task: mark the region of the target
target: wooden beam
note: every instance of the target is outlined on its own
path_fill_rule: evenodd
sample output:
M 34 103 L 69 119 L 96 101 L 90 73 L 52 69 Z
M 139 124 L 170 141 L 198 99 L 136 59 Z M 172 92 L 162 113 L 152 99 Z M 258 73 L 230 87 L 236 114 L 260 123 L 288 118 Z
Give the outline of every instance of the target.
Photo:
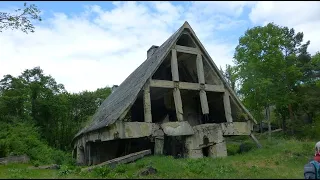
M 225 89 L 223 85 L 215 85 L 205 84 L 205 91 L 220 92 L 225 92 Z
M 151 80 L 150 83 L 150 87 L 163 88 L 174 88 L 174 83 L 173 81 L 161 80 Z M 192 90 L 200 90 L 200 86 L 198 83 L 180 82 L 179 83 L 179 89 Z M 223 85 L 215 85 L 205 84 L 205 91 L 218 92 L 225 92 L 225 89 Z
M 134 153 L 129 154 L 124 156 L 109 160 L 100 164 L 93 166 L 81 169 L 81 171 L 89 171 L 95 168 L 107 165 L 112 166 L 114 166 L 118 164 L 123 164 L 131 162 L 141 158 L 147 155 L 149 155 L 151 154 L 151 150 L 149 149 L 150 150 L 146 150 Z
M 192 90 L 200 90 L 200 85 L 196 83 L 181 82 L 179 82 L 179 89 Z
M 173 93 L 174 100 L 176 112 L 176 114 L 178 121 L 183 121 L 183 110 L 181 96 L 179 88 L 174 88 Z
M 161 80 L 151 80 L 150 83 L 150 87 L 165 88 L 174 88 L 174 83 L 173 81 Z
M 259 141 L 258 141 L 254 135 L 254 134 L 251 133 L 250 136 L 256 143 L 258 147 L 258 148 L 262 148 L 262 146 Z
M 150 89 L 150 87 L 148 83 L 144 88 L 144 94 L 143 98 L 144 106 L 144 121 L 150 123 L 152 122 L 151 104 Z
M 201 54 L 197 54 L 196 62 L 196 66 L 197 70 L 198 80 L 199 84 L 205 84 L 205 79 L 204 74 L 203 63 Z
M 198 54 L 200 53 L 198 49 L 196 48 L 189 47 L 185 46 L 176 45 L 175 47 L 176 51 L 184 53 L 193 54 Z
M 231 105 L 230 103 L 229 92 L 227 91 L 224 92 L 223 101 L 224 103 L 225 115 L 227 122 L 233 122 L 231 112 Z
M 178 82 L 179 80 L 179 75 L 178 66 L 177 57 L 177 53 L 175 49 L 172 49 L 171 54 L 172 52 L 171 61 L 171 68 L 172 76 L 172 80 Z
M 209 114 L 209 108 L 207 99 L 206 92 L 204 90 L 200 90 L 200 99 L 202 111 L 203 114 Z

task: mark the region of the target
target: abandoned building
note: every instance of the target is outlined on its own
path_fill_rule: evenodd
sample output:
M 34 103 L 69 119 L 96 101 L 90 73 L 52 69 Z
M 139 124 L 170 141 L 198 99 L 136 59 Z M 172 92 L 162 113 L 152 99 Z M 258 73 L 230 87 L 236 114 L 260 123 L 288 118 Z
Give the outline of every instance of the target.
M 93 165 L 132 153 L 151 148 L 152 154 L 160 154 L 191 158 L 212 157 L 222 157 L 227 156 L 225 137 L 229 136 L 244 135 L 249 136 L 258 143 L 252 133 L 253 125 L 256 121 L 240 101 L 228 84 L 188 23 L 186 21 L 173 35 L 160 46 L 152 46 L 147 52 L 147 59 L 118 87 L 112 93 L 101 105 L 93 117 L 91 124 L 81 130 L 73 139 L 73 156 L 79 164 Z

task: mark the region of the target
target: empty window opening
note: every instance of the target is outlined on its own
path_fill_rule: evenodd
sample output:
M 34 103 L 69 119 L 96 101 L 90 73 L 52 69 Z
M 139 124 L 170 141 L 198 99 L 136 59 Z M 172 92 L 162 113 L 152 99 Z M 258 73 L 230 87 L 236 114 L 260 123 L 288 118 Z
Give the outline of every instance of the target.
M 206 84 L 217 85 L 222 85 L 222 81 L 221 81 L 219 76 L 217 74 L 213 69 L 214 68 L 211 68 L 208 62 L 209 60 L 204 58 L 204 56 L 202 56 L 203 66 L 204 71 L 205 81 Z
M 183 104 L 183 115 L 184 121 L 188 121 L 191 126 L 195 126 L 201 124 L 202 111 L 200 102 L 199 91 L 187 90 L 180 90 L 180 92 Z
M 223 98 L 223 93 L 217 92 L 207 92 L 207 97 L 209 108 L 209 120 L 211 120 L 207 123 L 220 123 L 227 122 L 226 120 L 224 107 Z
M 132 106 L 130 112 L 130 121 L 135 122 L 144 122 L 144 106 L 143 93 L 143 89 L 139 94 L 136 100 Z
M 202 148 L 202 153 L 204 157 L 209 157 L 209 147 L 206 147 Z
M 172 80 L 171 65 L 171 53 L 169 53 L 169 54 L 162 63 L 152 77 L 152 79 L 163 80 L 173 81 Z
M 173 121 L 177 121 L 176 113 L 173 95 L 173 89 L 165 88 L 150 88 L 151 102 L 152 122 L 156 123 L 161 122 L 161 123 L 166 122 Z
M 241 116 L 241 114 L 239 110 L 235 104 L 234 100 L 233 102 L 231 98 L 233 97 L 229 96 L 231 110 L 231 114 L 233 121 L 245 121 L 245 118 Z
M 98 164 L 115 158 L 127 155 L 133 153 L 149 149 L 151 149 L 153 154 L 154 144 L 147 138 L 136 138 L 132 139 L 124 139 L 100 142 L 95 142 L 91 144 L 91 160 L 93 165 Z
M 74 148 L 73 153 L 73 158 L 76 159 L 77 155 L 77 148 Z
M 190 36 L 190 34 L 189 36 L 186 32 L 185 34 L 182 34 L 176 44 L 182 46 L 184 46 L 196 48 L 196 46 L 194 42 Z
M 185 152 L 186 148 L 185 147 L 185 138 L 182 136 L 165 136 L 164 139 L 164 154 L 167 155 L 172 156 L 176 158 L 180 158 L 185 157 Z
M 196 58 L 197 56 L 193 54 L 183 53 L 178 52 L 177 54 L 178 58 L 178 65 L 179 77 L 179 81 L 185 82 L 198 83 L 198 78 L 196 64 Z

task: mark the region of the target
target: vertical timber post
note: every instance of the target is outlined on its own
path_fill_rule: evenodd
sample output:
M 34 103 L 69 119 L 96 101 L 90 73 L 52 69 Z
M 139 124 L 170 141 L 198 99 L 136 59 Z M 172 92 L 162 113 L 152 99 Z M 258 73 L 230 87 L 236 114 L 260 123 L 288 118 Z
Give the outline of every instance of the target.
M 199 95 L 200 95 L 200 100 L 202 112 L 204 114 L 209 114 L 209 108 L 208 104 L 207 97 L 206 93 L 204 89 L 205 81 L 204 74 L 203 63 L 201 54 L 198 54 L 197 56 L 196 63 L 198 79 L 200 86 L 201 87 Z
M 177 119 L 179 121 L 183 121 L 183 110 L 181 96 L 179 86 L 179 75 L 178 66 L 177 57 L 177 53 L 175 49 L 172 49 L 171 65 L 172 79 L 174 81 L 175 85 L 173 90 L 173 94 L 175 106 Z
M 150 81 L 148 82 L 147 83 L 144 88 L 144 94 L 143 98 L 144 102 L 144 121 L 150 123 L 152 122 L 151 104 L 150 89 Z
M 91 153 L 91 143 L 89 142 L 87 142 L 87 149 L 88 163 L 87 161 L 88 164 L 86 165 L 91 165 L 92 160 Z
M 76 160 L 77 164 L 82 165 L 86 164 L 85 163 L 85 159 L 84 148 L 82 145 L 77 145 L 77 155 Z
M 230 102 L 229 93 L 227 89 L 226 90 L 224 93 L 223 99 L 225 112 L 225 115 L 227 122 L 233 122 L 232 116 L 231 113 L 231 106 Z
M 164 142 L 164 136 L 158 136 L 156 137 L 155 138 L 155 143 L 154 154 L 157 155 L 161 155 L 163 154 Z

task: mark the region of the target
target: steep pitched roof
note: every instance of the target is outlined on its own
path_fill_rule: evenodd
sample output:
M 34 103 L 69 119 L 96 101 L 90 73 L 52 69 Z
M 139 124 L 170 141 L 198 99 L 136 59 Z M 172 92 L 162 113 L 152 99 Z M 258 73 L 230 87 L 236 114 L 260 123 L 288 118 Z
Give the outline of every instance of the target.
M 191 31 L 191 35 L 194 37 L 201 49 L 209 59 L 210 65 L 212 65 L 223 82 L 230 92 L 232 98 L 234 98 L 238 104 L 248 115 L 250 119 L 256 123 L 255 119 L 252 116 L 248 111 L 242 104 L 229 85 L 225 80 L 215 64 L 199 40 L 190 26 L 187 21 L 168 39 L 148 58 L 133 72 L 129 75 L 117 89 L 117 90 L 110 95 L 101 105 L 96 112 L 92 119 L 91 123 L 76 134 L 75 138 L 80 135 L 88 132 L 96 130 L 114 123 L 122 114 L 129 107 L 133 104 L 137 97 L 139 92 L 143 87 L 152 74 L 156 71 L 170 51 L 171 48 L 178 38 L 184 29 L 187 28 Z

